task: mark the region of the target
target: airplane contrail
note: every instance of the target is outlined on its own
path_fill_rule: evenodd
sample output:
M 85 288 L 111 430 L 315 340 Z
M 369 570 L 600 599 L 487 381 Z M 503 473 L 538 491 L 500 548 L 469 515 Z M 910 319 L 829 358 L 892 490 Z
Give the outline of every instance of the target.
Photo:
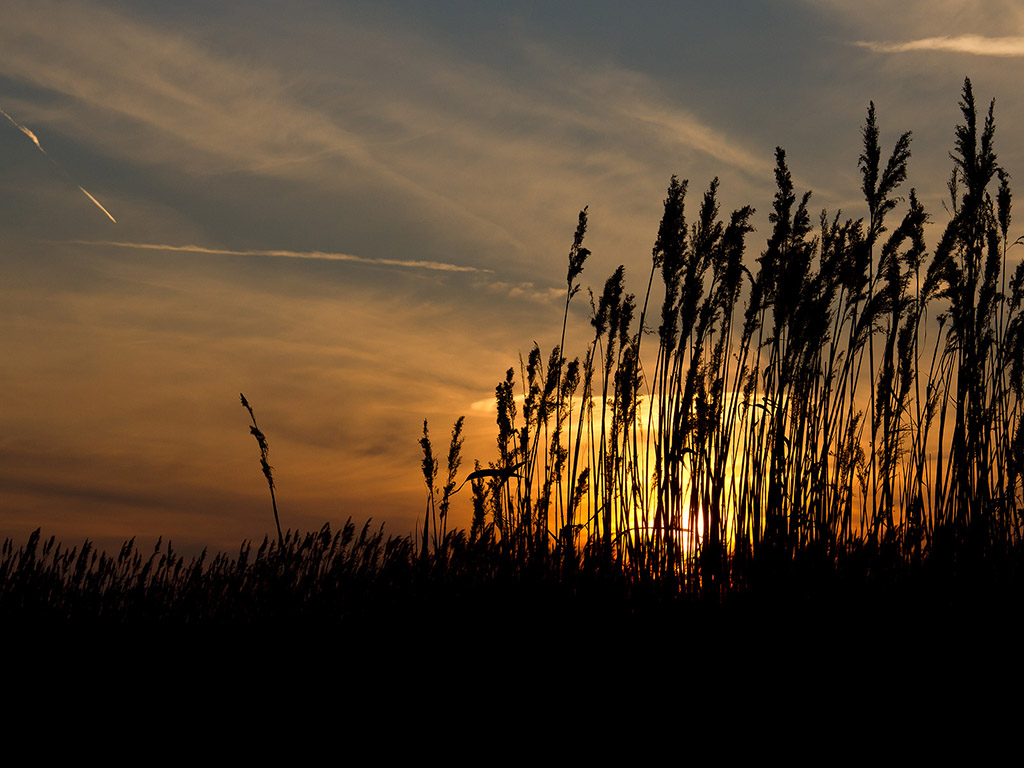
M 94 204 L 102 210 L 113 223 L 117 223 L 116 220 L 104 206 L 91 194 L 81 186 L 79 184 L 78 187 Z
M 408 260 L 384 258 L 372 258 L 343 253 L 337 253 L 314 251 L 266 250 L 239 250 L 210 248 L 193 245 L 179 245 L 109 241 L 72 240 L 67 242 L 75 244 L 105 246 L 143 250 L 192 253 L 197 254 L 235 256 L 256 256 L 353 262 L 374 265 L 453 272 L 490 273 L 489 269 L 424 260 Z
M 69 175 L 46 151 L 42 146 L 38 138 L 32 130 L 15 120 L 13 117 L 0 107 L 0 113 L 5 117 L 20 131 L 27 136 L 42 153 L 64 176 L 78 187 L 110 220 L 116 224 L 117 222 L 113 215 L 90 193 L 83 187 L 74 182 Z

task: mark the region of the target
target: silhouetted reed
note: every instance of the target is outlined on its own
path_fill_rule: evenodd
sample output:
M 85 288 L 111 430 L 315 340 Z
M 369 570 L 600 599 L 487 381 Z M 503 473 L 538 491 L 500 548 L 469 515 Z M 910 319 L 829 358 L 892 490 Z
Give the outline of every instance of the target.
M 566 330 L 586 260 L 587 208 L 581 210 L 569 254 L 561 334 L 548 356 L 537 346 L 496 385 L 496 459 L 459 481 L 464 419 L 453 424 L 443 481 L 425 420 L 420 444 L 427 498 L 422 525 L 413 536 L 388 536 L 348 522 L 339 532 L 281 532 L 266 439 L 243 395 L 273 504 L 278 539 L 242 545 L 236 556 L 183 558 L 160 541 L 147 557 L 130 540 L 112 557 L 88 543 L 69 549 L 36 531 L 23 546 L 6 540 L 0 553 L 0 618 L 67 624 L 252 624 L 393 627 L 464 626 L 482 613 L 505 621 L 523 615 L 552 626 L 587 604 L 598 621 L 641 614 L 649 607 L 742 604 L 758 596 L 777 608 L 782 594 L 806 601 L 850 591 L 867 596 L 938 594 L 941 611 L 956 590 L 988 595 L 1021 583 L 1024 483 L 1024 263 L 1010 264 L 1012 190 L 995 156 L 993 107 L 979 126 L 971 83 L 965 79 L 949 188 L 948 221 L 930 257 L 924 235 L 928 217 L 914 189 L 902 195 L 910 157 L 910 133 L 901 134 L 884 164 L 874 104 L 868 107 L 858 162 L 866 208 L 858 219 L 822 212 L 814 225 L 809 194 L 795 191 L 784 150 L 775 150 L 775 184 L 766 244 L 753 262 L 745 255 L 755 210 L 748 205 L 721 217 L 718 178 L 709 183 L 692 223 L 686 219 L 687 181 L 670 178 L 642 304 L 628 290 L 621 265 L 590 300 L 590 341 L 572 361 L 565 357 Z M 469 483 L 473 516 L 469 531 L 450 525 L 452 499 Z M 890 597 L 894 615 L 905 609 L 899 597 Z
M 264 435 L 257 425 L 253 410 L 244 395 L 240 394 L 241 405 L 248 411 L 252 423 L 250 431 L 257 441 L 260 452 L 260 462 L 262 471 L 268 484 L 280 546 L 284 549 L 284 540 L 281 529 L 279 516 L 276 502 L 275 489 L 271 466 L 268 461 L 269 449 L 268 443 Z
M 823 211 L 814 227 L 809 192 L 796 193 L 783 149 L 776 150 L 775 183 L 766 247 L 749 267 L 745 255 L 754 209 L 748 206 L 720 219 L 717 178 L 708 185 L 693 223 L 686 219 L 687 182 L 671 178 L 653 251 L 649 283 L 639 312 L 620 265 L 591 303 L 592 339 L 580 358 L 565 362 L 565 329 L 586 258 L 587 209 L 582 209 L 570 252 L 561 337 L 546 360 L 538 347 L 497 386 L 497 459 L 475 492 L 474 531 L 489 513 L 496 542 L 518 560 L 576 563 L 595 558 L 626 573 L 635 584 L 649 579 L 719 595 L 765 567 L 783 568 L 808 552 L 829 564 L 865 547 L 902 562 L 916 561 L 948 545 L 955 558 L 996 557 L 1021 543 L 1023 444 L 1021 403 L 1024 350 L 1024 267 L 1009 265 L 1011 195 L 1008 174 L 995 161 L 993 107 L 979 126 L 971 82 L 964 82 L 949 191 L 949 221 L 930 259 L 924 237 L 928 217 L 915 191 L 900 192 L 909 172 L 911 133 L 901 134 L 884 163 L 874 104 L 868 106 L 859 165 L 866 211 L 856 220 Z M 648 326 L 652 294 L 662 299 L 658 326 Z

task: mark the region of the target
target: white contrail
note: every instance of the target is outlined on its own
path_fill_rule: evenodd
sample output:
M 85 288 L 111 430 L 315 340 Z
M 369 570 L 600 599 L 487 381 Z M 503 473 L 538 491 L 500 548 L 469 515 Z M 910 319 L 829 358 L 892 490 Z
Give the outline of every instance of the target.
M 78 185 L 80 190 L 94 203 L 101 209 L 113 223 L 117 223 L 116 220 L 109 212 L 95 197 L 82 187 Z
M 967 34 L 969 35 L 935 37 L 899 42 L 882 42 L 860 41 L 855 45 L 880 53 L 898 53 L 920 51 L 945 51 L 984 56 L 1003 57 L 1024 57 L 1024 37 L 988 37 Z
M 37 136 L 30 129 L 13 118 L 13 117 L 0 107 L 0 113 L 5 117 L 17 128 L 31 140 L 42 153 L 60 172 L 80 189 L 112 222 L 117 223 L 116 220 L 104 206 L 90 193 L 83 187 L 74 182 L 69 175 L 46 151 L 42 146 Z
M 35 145 L 42 151 L 44 155 L 48 155 L 42 147 L 38 137 L 29 129 L 17 121 L 1 108 L 0 111 L 11 123 L 32 140 Z
M 375 265 L 425 269 L 439 271 L 485 273 L 492 271 L 487 269 L 423 260 L 405 260 L 382 258 L 378 259 L 358 256 L 350 254 L 313 251 L 267 250 L 238 250 L 209 248 L 195 245 L 178 245 L 108 241 L 73 240 L 68 242 L 76 244 L 174 252 L 182 252 L 211 255 L 280 257 L 284 258 L 341 261 Z

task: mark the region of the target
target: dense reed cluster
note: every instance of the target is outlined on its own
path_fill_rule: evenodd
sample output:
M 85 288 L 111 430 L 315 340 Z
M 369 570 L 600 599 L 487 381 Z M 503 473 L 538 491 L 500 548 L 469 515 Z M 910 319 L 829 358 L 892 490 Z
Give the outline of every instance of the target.
M 1012 263 L 1010 175 L 996 162 L 993 106 L 980 121 L 969 79 L 964 82 L 942 236 L 930 254 L 924 238 L 928 217 L 914 189 L 905 194 L 911 134 L 901 134 L 885 161 L 873 104 L 868 109 L 859 164 L 865 207 L 859 219 L 823 212 L 814 226 L 809 193 L 796 194 L 783 150 L 777 149 L 770 235 L 756 260 L 746 256 L 754 209 L 748 206 L 721 218 L 717 178 L 706 188 L 692 222 L 686 216 L 687 181 L 670 180 L 643 300 L 628 292 L 621 265 L 590 300 L 591 338 L 581 356 L 568 361 L 563 352 L 572 303 L 581 290 L 588 211 L 581 211 L 569 253 L 560 343 L 545 357 L 537 346 L 497 384 L 497 459 L 460 479 L 464 421 L 457 419 L 444 460 L 437 459 L 424 421 L 421 468 L 428 492 L 422 528 L 411 536 L 389 536 L 353 525 L 306 534 L 281 531 L 267 441 L 243 395 L 271 498 L 278 537 L 230 555 L 185 559 L 160 542 L 147 558 L 129 540 L 114 557 L 85 545 L 69 549 L 37 532 L 22 546 L 6 540 L 0 553 L 0 618 L 52 624 L 342 626 L 413 627 L 480 627 L 481 616 L 517 625 L 570 626 L 582 610 L 604 627 L 609 617 L 676 614 L 665 606 L 770 605 L 774 617 L 781 598 L 832 606 L 867 605 L 873 618 L 886 599 L 895 617 L 929 600 L 943 615 L 952 596 L 973 607 L 980 597 L 1019 606 L 1024 496 L 1024 262 Z M 468 532 L 450 523 L 452 498 L 469 483 L 474 517 Z
M 237 553 L 184 557 L 162 540 L 146 555 L 130 539 L 114 555 L 98 550 L 89 542 L 68 548 L 52 537 L 44 539 L 38 529 L 21 545 L 7 538 L 0 549 L 0 620 L 10 627 L 213 627 L 260 626 L 273 634 L 321 628 L 345 628 L 346 637 L 377 637 L 436 629 L 443 632 L 472 625 L 529 623 L 544 615 L 556 623 L 581 614 L 629 616 L 638 604 L 621 572 L 582 569 L 567 579 L 555 570 L 516 558 L 493 537 L 451 530 L 425 553 L 414 535 L 385 535 L 382 527 L 372 531 L 369 522 L 358 528 L 351 520 L 334 533 L 327 524 L 317 533 L 284 532 L 282 545 L 275 537 L 266 537 L 258 548 L 244 541 Z M 656 604 L 665 596 L 651 596 Z
M 765 562 L 778 569 L 809 553 L 831 564 L 866 548 L 898 562 L 997 558 L 1021 543 L 1024 454 L 1021 405 L 1024 388 L 1024 263 L 1010 264 L 1011 193 L 1008 173 L 996 163 L 993 105 L 980 120 L 970 81 L 965 79 L 948 186 L 947 224 L 931 255 L 924 240 L 928 217 L 914 189 L 904 194 L 912 136 L 905 132 L 884 160 L 874 105 L 868 108 L 859 163 L 866 209 L 856 220 L 822 211 L 815 227 L 809 193 L 796 193 L 783 149 L 776 149 L 775 186 L 767 244 L 752 264 L 745 255 L 754 209 L 748 206 L 720 217 L 717 178 L 709 184 L 692 222 L 686 218 L 687 182 L 671 178 L 642 301 L 627 291 L 621 265 L 591 300 L 592 339 L 581 358 L 564 357 L 565 328 L 589 250 L 583 246 L 588 210 L 582 210 L 569 255 L 561 342 L 545 358 L 538 346 L 497 385 L 497 461 L 473 473 L 474 529 L 522 558 L 574 565 L 593 557 L 623 570 L 634 583 L 653 578 L 704 592 L 739 584 Z M 458 462 L 460 421 L 452 438 L 448 484 L 438 490 L 424 425 L 429 516 L 439 493 L 444 520 Z

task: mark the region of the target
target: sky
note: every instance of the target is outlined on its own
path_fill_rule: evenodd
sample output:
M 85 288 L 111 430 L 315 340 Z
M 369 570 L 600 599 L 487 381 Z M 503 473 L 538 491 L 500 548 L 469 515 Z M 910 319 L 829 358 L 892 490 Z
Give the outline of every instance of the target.
M 979 105 L 995 98 L 996 152 L 1011 176 L 1024 178 L 1024 5 L 1014 0 L 729 0 L 686 2 L 521 2 L 115 2 L 5 1 L 0 46 L 0 538 L 24 539 L 36 527 L 67 541 L 173 540 L 177 549 L 230 549 L 274 531 L 270 499 L 240 393 L 246 396 L 269 443 L 282 526 L 304 530 L 369 518 L 393 534 L 412 533 L 425 508 L 419 441 L 426 418 L 437 454 L 445 452 L 453 421 L 465 415 L 464 472 L 495 458 L 493 388 L 536 342 L 546 355 L 560 337 L 567 256 L 580 209 L 588 206 L 590 256 L 581 281 L 597 290 L 620 263 L 634 292 L 644 291 L 666 188 L 673 173 L 689 181 L 691 211 L 712 178 L 720 177 L 723 212 L 748 204 L 758 209 L 747 247 L 753 261 L 768 238 L 775 146 L 783 146 L 798 190 L 812 189 L 811 209 L 864 216 L 857 165 L 866 106 L 874 100 L 886 156 L 901 133 L 913 131 L 909 179 L 931 216 L 930 246 L 949 214 L 942 208 L 963 79 L 970 76 Z M 584 355 L 589 313 L 585 293 L 572 305 L 566 353 Z M 470 499 L 453 501 L 453 523 L 468 525 Z

